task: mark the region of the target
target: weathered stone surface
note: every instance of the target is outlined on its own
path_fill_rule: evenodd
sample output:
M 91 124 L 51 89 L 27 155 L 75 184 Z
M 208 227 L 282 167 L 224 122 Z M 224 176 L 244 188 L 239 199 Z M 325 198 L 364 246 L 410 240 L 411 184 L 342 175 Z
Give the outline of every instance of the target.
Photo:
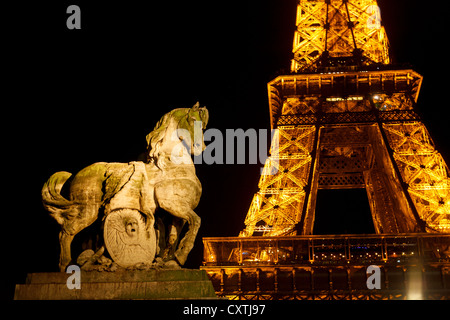
M 143 216 L 137 210 L 121 209 L 113 212 L 107 216 L 104 226 L 104 240 L 109 253 L 113 259 L 119 266 L 128 267 L 141 263 L 148 264 L 152 264 L 155 257 L 156 249 L 155 231 L 153 227 L 147 230 Z
M 179 270 L 160 270 L 138 271 L 108 272 L 81 272 L 81 289 L 68 289 L 66 284 L 67 278 L 71 275 L 64 273 L 37 273 L 29 274 L 26 283 L 16 285 L 15 300 L 73 300 L 148 299 L 216 299 L 215 291 L 205 271 L 201 270 L 177 269 Z
M 147 134 L 147 162 L 137 161 L 126 163 L 111 163 L 99 162 L 86 167 L 73 176 L 68 172 L 58 172 L 52 175 L 44 185 L 41 192 L 44 207 L 61 226 L 60 239 L 61 250 L 59 267 L 62 272 L 77 257 L 72 257 L 71 244 L 75 236 L 88 227 L 95 226 L 99 239 L 104 237 L 94 245 L 94 254 L 88 251 L 80 260 L 85 270 L 98 270 L 116 266 L 105 259 L 112 258 L 113 262 L 121 267 L 126 268 L 141 264 L 151 265 L 159 258 L 170 266 L 184 264 L 193 246 L 200 224 L 200 217 L 193 211 L 199 203 L 202 191 L 201 183 L 196 176 L 191 154 L 199 155 L 205 148 L 202 131 L 206 127 L 209 117 L 207 109 L 198 103 L 191 108 L 181 108 L 173 110 L 164 115 L 151 133 Z M 162 219 L 157 212 L 158 207 L 162 209 L 169 215 L 169 219 Z M 64 186 L 68 189 L 67 199 L 61 192 Z M 181 232 L 185 223 L 188 231 Z

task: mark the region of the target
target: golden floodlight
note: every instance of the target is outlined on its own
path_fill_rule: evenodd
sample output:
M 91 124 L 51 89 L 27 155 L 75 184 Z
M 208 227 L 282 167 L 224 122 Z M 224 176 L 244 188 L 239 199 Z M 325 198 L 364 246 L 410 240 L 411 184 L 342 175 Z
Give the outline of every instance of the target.
M 315 218 L 315 206 L 318 189 L 343 189 L 366 188 L 376 233 L 450 232 L 450 184 L 448 168 L 442 156 L 435 148 L 431 138 L 415 109 L 423 77 L 413 70 L 398 69 L 390 65 L 388 40 L 381 22 L 380 8 L 375 0 L 299 0 L 293 49 L 292 74 L 279 76 L 268 84 L 269 104 L 272 129 L 277 129 L 271 149 L 271 157 L 267 160 L 259 184 L 259 190 L 254 196 L 245 220 L 246 227 L 239 236 L 286 236 L 300 234 L 305 235 L 312 234 Z
M 381 13 L 376 1 L 372 0 L 344 1 L 340 0 L 300 0 L 297 8 L 296 29 L 293 47 L 294 58 L 291 65 L 291 72 L 314 70 L 318 66 L 332 62 L 336 65 L 341 64 L 345 60 L 352 59 L 360 65 L 368 65 L 376 63 L 385 64 L 390 64 L 388 39 L 384 28 L 381 23 Z
M 245 219 L 245 227 L 237 237 L 204 238 L 204 259 L 202 269 L 206 270 L 219 296 L 231 299 L 267 300 L 354 299 L 450 299 L 448 284 L 450 280 L 450 178 L 448 166 L 436 147 L 416 108 L 423 77 L 412 69 L 390 65 L 389 44 L 376 0 L 298 0 L 291 73 L 278 76 L 267 84 L 271 127 L 275 130 L 270 151 L 258 184 L 259 189 L 254 196 Z M 314 234 L 318 189 L 366 189 L 375 234 Z M 379 288 L 370 288 L 367 281 L 371 268 L 378 270 Z M 348 208 L 336 208 L 333 213 L 339 217 Z

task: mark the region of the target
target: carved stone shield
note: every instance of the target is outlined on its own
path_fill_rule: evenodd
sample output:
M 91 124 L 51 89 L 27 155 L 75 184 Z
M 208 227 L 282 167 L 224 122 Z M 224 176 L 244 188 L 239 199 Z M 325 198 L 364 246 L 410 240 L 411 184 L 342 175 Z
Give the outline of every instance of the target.
M 147 229 L 144 216 L 138 210 L 128 209 L 120 209 L 112 212 L 106 217 L 104 225 L 104 235 L 105 245 L 112 259 L 121 267 L 129 267 L 140 263 L 151 264 L 155 258 L 156 250 L 156 237 L 153 225 L 150 225 Z

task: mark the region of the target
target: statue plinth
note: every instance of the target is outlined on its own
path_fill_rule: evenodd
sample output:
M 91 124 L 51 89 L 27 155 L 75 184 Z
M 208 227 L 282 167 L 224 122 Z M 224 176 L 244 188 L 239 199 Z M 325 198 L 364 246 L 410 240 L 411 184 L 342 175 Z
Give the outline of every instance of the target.
M 188 269 L 179 269 L 175 270 L 122 271 L 112 272 L 89 272 L 81 271 L 81 289 L 69 289 L 66 283 L 71 274 L 61 272 L 39 273 L 28 274 L 26 284 L 17 284 L 14 299 L 19 300 L 116 300 L 147 299 L 151 300 L 160 299 L 217 299 L 215 291 L 205 271 Z

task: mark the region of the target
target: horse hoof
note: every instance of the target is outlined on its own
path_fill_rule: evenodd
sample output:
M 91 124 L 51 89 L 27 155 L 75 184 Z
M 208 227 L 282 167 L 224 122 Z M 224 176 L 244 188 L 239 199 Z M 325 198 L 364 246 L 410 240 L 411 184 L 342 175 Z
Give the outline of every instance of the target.
M 166 262 L 165 263 L 163 267 L 165 269 L 180 269 L 181 267 L 178 263 L 178 262 L 174 260 L 170 260 Z
M 169 245 L 173 245 L 175 242 L 177 238 L 177 235 L 175 234 L 171 234 L 169 237 L 168 241 Z

